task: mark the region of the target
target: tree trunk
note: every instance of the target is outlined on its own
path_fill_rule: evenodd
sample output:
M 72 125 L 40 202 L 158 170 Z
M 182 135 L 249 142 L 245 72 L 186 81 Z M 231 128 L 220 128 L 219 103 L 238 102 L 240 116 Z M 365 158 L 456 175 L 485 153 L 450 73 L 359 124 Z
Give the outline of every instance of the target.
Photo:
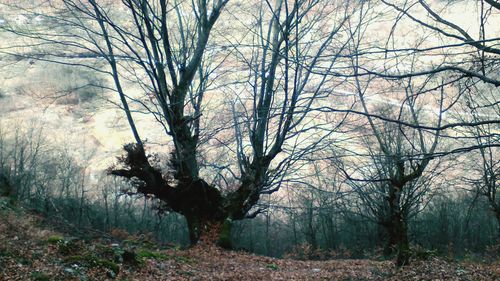
M 379 221 L 377 225 L 377 236 L 376 247 L 377 247 L 384 250 L 383 251 L 384 256 L 389 256 L 390 254 L 391 253 L 386 254 L 386 247 L 388 243 L 386 242 L 387 240 L 388 235 L 387 234 L 387 229 L 383 224 L 383 222 Z
M 396 232 L 395 228 L 391 220 L 391 222 L 389 222 L 384 225 L 386 229 L 387 235 L 387 240 L 385 244 L 383 254 L 386 258 L 392 256 L 395 251 L 395 247 L 397 243 L 396 238 Z
M 223 223 L 221 228 L 219 232 L 219 236 L 218 238 L 217 245 L 225 249 L 232 249 L 231 234 L 232 224 L 232 220 L 228 218 L 226 218 Z
M 237 220 L 245 218 L 249 210 L 259 200 L 259 194 L 253 179 L 245 181 L 239 189 L 224 197 L 219 190 L 196 176 L 196 167 L 178 158 L 174 154 L 172 164 L 177 182 L 175 186 L 163 177 L 162 171 L 150 164 L 142 146 L 134 144 L 124 146 L 127 155 L 120 160 L 125 168 L 109 170 L 111 174 L 124 177 L 130 179 L 134 179 L 133 184 L 136 189 L 135 194 L 154 195 L 154 197 L 164 202 L 166 211 L 182 214 L 185 218 L 188 226 L 190 245 L 195 245 L 201 243 L 218 245 L 229 250 L 232 246 L 230 239 L 232 220 Z M 261 183 L 261 177 L 257 177 Z
M 199 245 L 210 246 L 216 245 L 221 247 L 225 249 L 232 249 L 231 238 L 230 236 L 231 232 L 232 222 L 229 218 L 222 221 L 208 221 L 198 217 L 190 215 L 189 214 L 186 218 L 189 233 L 189 237 L 191 246 Z
M 410 253 L 409 243 L 407 230 L 407 226 L 406 222 L 401 215 L 397 217 L 398 221 L 394 224 L 396 225 L 395 230 L 395 237 L 397 248 L 397 253 L 396 264 L 398 267 L 406 265 L 409 263 Z
M 392 186 L 388 196 L 389 210 L 390 215 L 387 221 L 382 224 L 387 228 L 388 240 L 384 250 L 384 256 L 390 256 L 396 253 L 396 264 L 398 267 L 409 264 L 410 253 L 406 219 L 400 205 L 401 193 L 402 187 Z
M 388 235 L 388 240 L 386 245 L 384 249 L 384 256 L 390 256 L 396 253 L 396 264 L 399 268 L 399 266 L 407 265 L 409 262 L 410 252 L 406 221 L 400 213 L 396 213 L 392 218 L 390 222 L 386 224 L 386 227 Z
M 3 196 L 8 197 L 12 195 L 12 188 L 9 181 L 7 177 L 2 174 L 0 174 L 0 196 Z
M 198 217 L 194 216 L 185 216 L 186 222 L 187 222 L 188 230 L 189 235 L 190 245 L 196 245 L 200 239 L 202 235 L 202 229 L 203 231 L 202 223 Z
M 496 211 L 496 215 L 498 227 L 498 234 L 497 232 L 498 237 L 498 241 L 500 244 L 500 209 Z

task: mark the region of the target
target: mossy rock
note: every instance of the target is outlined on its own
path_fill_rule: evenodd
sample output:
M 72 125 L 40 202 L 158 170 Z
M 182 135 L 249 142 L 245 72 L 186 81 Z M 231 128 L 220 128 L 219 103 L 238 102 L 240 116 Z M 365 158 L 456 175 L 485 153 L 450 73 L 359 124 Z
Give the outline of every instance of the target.
M 126 250 L 122 253 L 121 258 L 124 263 L 132 265 L 137 266 L 144 263 L 148 259 L 160 260 L 174 259 L 181 262 L 190 263 L 191 261 L 186 260 L 184 261 L 182 257 L 173 257 L 166 254 L 158 251 L 154 251 L 147 249 L 140 249 L 136 251 Z
M 140 238 L 130 239 L 126 239 L 122 241 L 123 245 L 131 247 L 141 247 L 152 248 L 156 246 L 157 246 L 157 244 L 148 240 L 144 239 L 142 239 L 139 237 Z
M 77 255 L 73 255 L 75 256 L 70 256 L 65 259 L 66 262 L 69 263 L 74 263 L 82 265 L 94 265 L 98 259 L 98 257 L 91 255 L 85 256 Z

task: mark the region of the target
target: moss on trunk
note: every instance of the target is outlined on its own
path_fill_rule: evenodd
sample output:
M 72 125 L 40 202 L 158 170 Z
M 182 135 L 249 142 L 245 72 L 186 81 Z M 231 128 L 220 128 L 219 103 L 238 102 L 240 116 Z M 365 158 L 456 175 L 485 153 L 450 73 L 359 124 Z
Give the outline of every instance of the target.
M 232 249 L 231 236 L 232 221 L 230 218 L 226 218 L 228 219 L 225 219 L 220 230 L 219 237 L 217 243 L 217 245 L 225 249 Z

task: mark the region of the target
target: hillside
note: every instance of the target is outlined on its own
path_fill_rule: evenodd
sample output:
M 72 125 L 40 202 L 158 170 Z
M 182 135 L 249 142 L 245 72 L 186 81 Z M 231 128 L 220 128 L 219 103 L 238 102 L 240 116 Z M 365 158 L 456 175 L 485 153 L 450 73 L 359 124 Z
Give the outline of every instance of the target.
M 150 0 L 41 0 L 0 2 L 0 242 L 0 280 L 477 280 L 500 280 L 500 5 L 495 1 L 407 0 L 361 1 L 306 0 L 302 1 L 214 0 L 180 1 Z
M 147 236 L 128 236 L 122 231 L 116 230 L 109 234 L 104 233 L 100 234 L 93 233 L 86 238 L 78 237 L 56 231 L 62 227 L 39 215 L 31 213 L 19 207 L 12 207 L 5 198 L 0 198 L 0 238 L 3 242 L 0 246 L 0 280 L 7 280 L 196 280 L 498 280 L 500 276 L 500 261 L 479 264 L 471 261 L 453 262 L 433 257 L 425 261 L 415 261 L 411 266 L 396 270 L 391 261 L 354 260 L 303 261 L 288 259 L 277 259 L 240 252 L 225 251 L 218 248 L 201 245 L 188 249 L 163 246 L 147 240 Z

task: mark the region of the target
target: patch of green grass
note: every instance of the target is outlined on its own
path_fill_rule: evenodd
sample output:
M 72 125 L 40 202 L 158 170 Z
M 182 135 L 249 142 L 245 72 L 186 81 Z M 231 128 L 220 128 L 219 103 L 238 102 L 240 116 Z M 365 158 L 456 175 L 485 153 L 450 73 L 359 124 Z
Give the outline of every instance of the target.
M 6 212 L 4 213 L 9 213 L 13 211 L 17 212 L 18 210 L 16 209 L 17 203 L 14 197 L 8 197 L 0 196 L 0 211 L 4 211 Z M 1 212 L 3 213 L 5 212 Z
M 438 254 L 436 250 L 419 249 L 415 249 L 412 253 L 412 255 L 415 259 L 420 260 L 428 260 L 434 257 L 438 256 Z
M 180 275 L 190 276 L 194 276 L 194 273 L 189 271 L 182 271 L 178 273 L 182 274 Z
M 56 244 L 63 243 L 65 241 L 63 237 L 61 236 L 55 235 L 51 235 L 53 236 L 49 236 L 46 241 L 48 242 L 46 243 L 52 244 Z
M 137 257 L 140 259 L 149 259 L 164 260 L 168 258 L 167 255 L 164 254 L 159 252 L 151 251 L 146 249 L 142 249 L 137 252 Z
M 62 236 L 56 235 L 52 235 L 47 238 L 46 241 L 48 244 L 57 245 L 58 247 L 58 252 L 63 255 L 70 255 L 76 253 L 78 253 L 81 249 L 82 248 L 80 244 L 74 239 L 65 240 Z
M 122 263 L 123 261 L 123 255 L 125 251 L 121 247 L 117 246 L 114 246 L 110 247 L 106 245 L 103 245 L 100 244 L 96 245 L 96 248 L 99 252 L 102 257 L 110 260 L 114 260 L 115 262 Z
M 112 271 L 116 274 L 118 274 L 120 269 L 119 265 L 111 261 L 104 259 L 102 259 L 94 255 L 90 255 L 80 256 L 76 255 L 78 256 L 72 256 L 67 258 L 66 261 L 70 263 L 76 263 L 84 266 L 93 267 L 100 267 L 108 269 Z
M 0 249 L 0 257 L 12 258 L 15 257 L 15 254 L 12 252 L 8 250 L 4 250 Z
M 4 200 L 4 197 L 0 197 L 0 210 L 4 210 L 9 208 L 9 204 L 7 200 Z
M 156 244 L 150 241 L 138 239 L 127 239 L 122 241 L 123 245 L 131 247 L 141 247 L 152 248 L 157 246 Z
M 187 264 L 192 264 L 196 262 L 191 258 L 186 256 L 185 256 L 174 256 L 173 259 L 177 262 Z
M 62 242 L 60 242 L 58 243 L 59 247 L 58 248 L 58 252 L 63 255 L 70 255 L 76 253 L 77 253 L 82 250 L 82 246 L 77 243 L 77 241 L 73 240 L 66 241 L 66 240 Z
M 31 259 L 34 260 L 41 259 L 39 258 L 43 257 L 43 252 L 41 251 L 34 251 L 31 255 Z
M 279 269 L 278 265 L 277 265 L 273 263 L 266 265 L 266 268 L 273 270 L 277 270 Z
M 106 268 L 110 270 L 116 274 L 118 274 L 120 269 L 119 265 L 111 261 L 102 259 L 100 260 L 99 261 L 99 266 Z
M 41 272 L 33 272 L 31 275 L 32 280 L 37 281 L 50 281 L 51 279 L 49 275 Z
M 29 259 L 24 257 L 20 257 L 15 260 L 20 264 L 30 266 L 32 265 L 32 261 Z
M 189 264 L 193 264 L 195 262 L 190 257 L 179 255 L 168 255 L 164 253 L 156 251 L 149 250 L 144 248 L 139 250 L 135 253 L 136 257 L 135 258 L 137 262 L 137 264 L 141 264 L 147 259 L 153 259 L 161 261 L 162 260 L 174 260 L 179 263 Z

